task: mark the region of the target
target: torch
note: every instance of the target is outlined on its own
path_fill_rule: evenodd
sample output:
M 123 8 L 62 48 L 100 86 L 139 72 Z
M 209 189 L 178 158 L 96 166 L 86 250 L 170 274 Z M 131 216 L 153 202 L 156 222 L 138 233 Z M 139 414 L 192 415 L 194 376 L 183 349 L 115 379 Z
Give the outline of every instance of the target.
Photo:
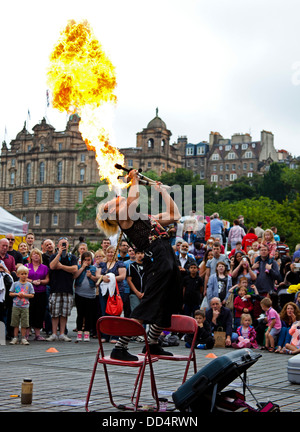
M 156 185 L 157 182 L 156 181 L 145 176 L 140 172 L 142 172 L 141 167 L 138 171 L 139 182 L 140 184 L 153 186 Z M 132 168 L 130 169 L 126 168 L 119 164 L 115 164 L 115 168 L 121 170 L 122 170 L 128 173 L 132 170 Z M 170 186 L 161 184 L 160 186 L 169 190 Z

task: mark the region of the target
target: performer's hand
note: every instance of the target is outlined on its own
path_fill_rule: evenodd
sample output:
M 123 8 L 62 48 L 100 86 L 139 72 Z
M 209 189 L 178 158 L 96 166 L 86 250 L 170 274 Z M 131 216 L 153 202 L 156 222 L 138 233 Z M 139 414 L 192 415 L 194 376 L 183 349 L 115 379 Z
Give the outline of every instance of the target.
M 158 181 L 156 181 L 155 188 L 156 191 L 161 192 L 164 190 L 161 188 L 162 183 Z
M 133 169 L 128 173 L 128 177 L 131 179 L 138 178 L 138 170 Z

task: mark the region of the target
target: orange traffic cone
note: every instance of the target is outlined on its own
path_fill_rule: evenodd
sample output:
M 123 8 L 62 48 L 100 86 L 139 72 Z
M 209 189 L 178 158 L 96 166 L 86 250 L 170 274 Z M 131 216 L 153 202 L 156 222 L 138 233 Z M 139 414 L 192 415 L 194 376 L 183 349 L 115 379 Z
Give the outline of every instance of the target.
M 45 351 L 51 353 L 56 353 L 60 351 L 57 350 L 53 347 L 52 347 L 47 350 Z
M 205 356 L 207 358 L 217 358 L 217 357 L 214 353 L 210 353 Z

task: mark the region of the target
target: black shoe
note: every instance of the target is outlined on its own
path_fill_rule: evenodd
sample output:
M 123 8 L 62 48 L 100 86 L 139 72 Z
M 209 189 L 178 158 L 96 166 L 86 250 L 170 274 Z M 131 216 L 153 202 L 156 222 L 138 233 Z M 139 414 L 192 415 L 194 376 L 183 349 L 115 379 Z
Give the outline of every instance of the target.
M 173 356 L 173 353 L 166 351 L 158 344 L 149 344 L 149 348 L 151 356 L 152 355 L 160 355 L 169 356 Z M 145 345 L 141 353 L 145 353 L 146 351 L 146 347 Z
M 126 348 L 114 348 L 109 356 L 113 359 L 124 361 L 137 361 L 139 360 L 137 356 L 130 354 Z

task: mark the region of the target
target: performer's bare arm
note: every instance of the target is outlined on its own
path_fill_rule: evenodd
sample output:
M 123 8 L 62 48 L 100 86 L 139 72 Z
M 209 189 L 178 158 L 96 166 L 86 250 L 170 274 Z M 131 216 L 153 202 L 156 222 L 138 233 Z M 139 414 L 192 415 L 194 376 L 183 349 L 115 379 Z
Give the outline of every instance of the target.
M 161 185 L 158 181 L 155 187 L 156 189 L 160 193 L 166 205 L 166 211 L 161 213 L 157 215 L 153 215 L 153 216 L 162 226 L 166 226 L 179 220 L 181 216 L 178 208 L 175 202 L 171 197 L 167 190 L 160 186 Z

